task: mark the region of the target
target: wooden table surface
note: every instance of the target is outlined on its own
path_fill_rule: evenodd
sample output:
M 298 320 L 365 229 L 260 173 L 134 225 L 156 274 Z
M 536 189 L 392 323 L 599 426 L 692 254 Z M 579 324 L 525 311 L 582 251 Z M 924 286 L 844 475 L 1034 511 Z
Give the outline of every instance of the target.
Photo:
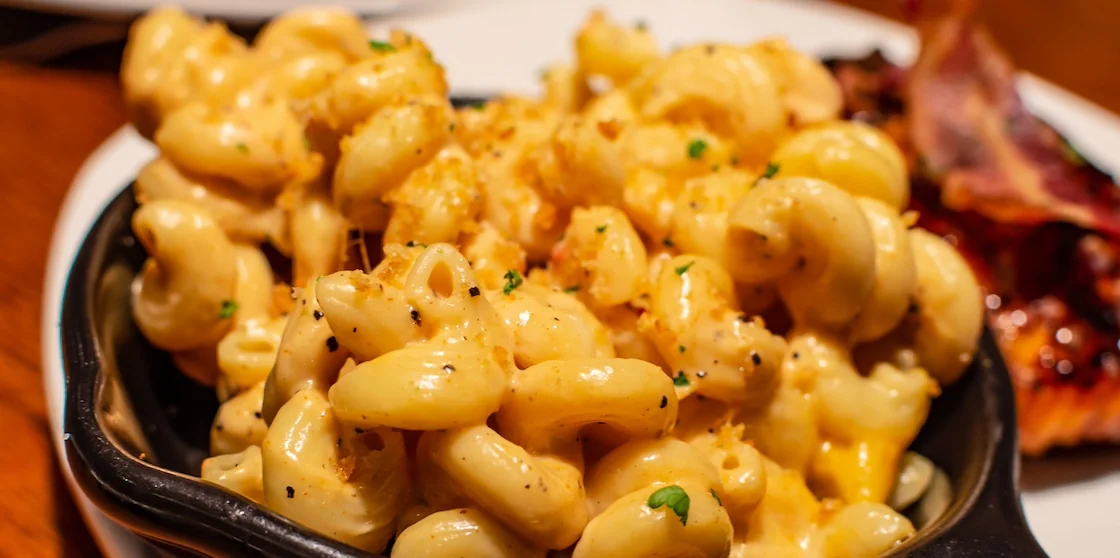
M 50 440 L 40 372 L 40 302 L 47 252 L 53 223 L 72 178 L 90 152 L 126 120 L 113 70 L 120 47 L 85 55 L 77 63 L 36 67 L 0 61 L 0 187 L 3 215 L 0 219 L 0 350 L 0 417 L 6 447 L 0 454 L 0 555 L 39 556 L 97 556 L 97 551 L 62 480 Z M 989 0 L 982 13 L 1019 65 L 1116 111 L 1120 111 L 1120 34 L 1113 29 L 1120 18 L 1120 3 L 1103 0 Z M 848 3 L 898 17 L 895 0 L 844 0 Z

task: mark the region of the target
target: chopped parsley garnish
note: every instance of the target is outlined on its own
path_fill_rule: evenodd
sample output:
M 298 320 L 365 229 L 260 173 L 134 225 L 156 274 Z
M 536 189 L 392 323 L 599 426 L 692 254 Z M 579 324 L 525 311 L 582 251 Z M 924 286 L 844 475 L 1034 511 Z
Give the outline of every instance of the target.
M 765 170 L 762 175 L 755 180 L 754 185 L 757 185 L 761 180 L 766 179 L 771 179 L 779 172 L 780 168 L 780 164 L 772 162 L 768 162 Z
M 221 304 L 221 308 L 219 312 L 219 318 L 223 320 L 231 318 L 236 312 L 238 308 L 238 303 L 233 300 L 224 300 Z
M 687 525 L 688 512 L 690 507 L 690 500 L 688 495 L 682 488 L 677 485 L 671 485 L 662 488 L 654 492 L 649 498 L 647 502 L 648 507 L 652 509 L 656 509 L 663 506 L 667 507 L 675 513 L 680 519 L 682 525 Z
M 679 387 L 686 387 L 690 385 L 690 381 L 684 373 L 683 371 L 678 371 L 677 376 L 673 378 L 673 382 L 674 386 Z
M 678 350 L 680 353 L 684 353 L 686 351 L 686 347 L 683 345 L 678 345 Z
M 675 245 L 671 238 L 667 236 L 662 241 L 662 245 L 666 247 L 674 247 Z
M 503 289 L 503 293 L 508 296 L 513 290 L 517 288 L 523 283 L 523 279 L 519 271 L 511 268 L 504 276 L 506 283 Z
M 568 287 L 564 289 L 564 292 L 568 294 L 572 294 L 577 292 L 582 288 L 578 285 L 574 285 Z
M 643 32 L 648 29 L 648 25 L 646 21 L 642 20 L 638 20 L 633 27 L 638 31 Z
M 718 171 L 720 167 L 718 164 L 714 164 L 711 168 L 711 171 L 714 172 L 718 172 Z
M 596 228 L 596 232 L 601 234 L 602 233 L 607 229 L 607 225 L 602 225 L 597 227 Z
M 240 142 L 236 144 L 236 149 L 237 149 L 241 152 L 246 154 L 249 153 L 249 149 L 247 145 L 244 143 Z
M 450 132 L 454 132 L 456 128 L 456 124 L 453 122 L 449 124 L 449 130 Z
M 679 267 L 675 268 L 675 272 L 678 276 L 682 276 L 697 262 L 693 261 Z
M 374 50 L 382 52 L 394 52 L 398 49 L 390 43 L 373 40 L 369 40 L 369 46 Z
M 472 103 L 468 105 L 469 107 L 479 111 L 484 110 L 485 106 L 485 102 L 481 101 L 477 101 L 479 102 Z
M 701 159 L 705 151 L 708 147 L 707 143 L 701 139 L 693 139 L 688 145 L 687 152 L 690 159 Z
M 732 166 L 736 166 L 740 163 L 738 156 L 733 154 L 730 158 L 729 164 Z
M 719 496 L 714 489 L 710 489 L 710 492 L 712 496 L 717 502 L 720 506 L 722 506 L 722 502 Z

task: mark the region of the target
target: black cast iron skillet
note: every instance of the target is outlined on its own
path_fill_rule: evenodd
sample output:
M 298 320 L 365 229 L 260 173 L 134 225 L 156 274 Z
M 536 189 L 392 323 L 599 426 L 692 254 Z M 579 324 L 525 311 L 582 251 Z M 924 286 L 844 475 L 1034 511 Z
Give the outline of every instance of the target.
M 207 454 L 209 427 L 218 405 L 214 393 L 179 374 L 167 354 L 151 346 L 132 323 L 129 304 L 130 283 L 146 256 L 131 232 L 130 220 L 136 205 L 128 187 L 103 212 L 81 247 L 64 291 L 61 332 L 67 386 L 65 424 L 65 454 L 81 488 L 103 512 L 139 535 L 178 555 L 298 557 L 367 557 L 371 555 L 309 531 L 241 497 L 193 478 Z M 985 331 L 976 360 L 964 377 L 934 401 L 929 418 L 912 447 L 946 471 L 955 490 L 951 504 L 944 514 L 896 549 L 890 556 L 955 557 L 1046 557 L 1025 526 L 1017 488 L 1019 471 L 1013 391 L 1004 365 L 990 333 Z

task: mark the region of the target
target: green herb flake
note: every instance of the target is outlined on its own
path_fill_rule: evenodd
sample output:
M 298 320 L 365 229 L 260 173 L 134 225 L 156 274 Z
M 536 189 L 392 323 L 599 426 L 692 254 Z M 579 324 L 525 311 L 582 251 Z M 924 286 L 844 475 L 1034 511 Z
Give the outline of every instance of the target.
M 688 495 L 682 488 L 677 485 L 670 485 L 657 490 L 648 499 L 647 504 L 650 509 L 657 509 L 663 506 L 667 507 L 675 513 L 680 519 L 682 526 L 687 524 L 688 513 L 690 505 L 690 500 Z
M 579 291 L 581 287 L 579 286 L 581 285 L 574 285 L 568 287 L 564 289 L 564 292 L 568 294 L 573 294 Z
M 738 165 L 740 161 L 738 156 L 733 154 L 730 158 L 729 164 L 734 167 L 734 166 L 738 166 Z
M 686 351 L 686 347 L 683 345 L 678 345 L 678 350 L 680 353 L 684 353 Z
M 720 165 L 716 164 L 711 167 L 711 171 L 714 172 L 718 172 L 720 167 Z
M 757 178 L 751 186 L 757 186 L 762 180 L 767 179 L 771 179 L 779 172 L 780 168 L 780 164 L 772 162 L 768 162 L 765 170 L 762 175 Z
M 523 283 L 523 279 L 519 271 L 511 268 L 504 276 L 506 283 L 503 289 L 503 293 L 507 295 L 511 294 L 513 290 L 519 287 Z
M 675 272 L 678 276 L 682 276 L 697 262 L 693 261 L 679 267 L 675 268 Z
M 247 145 L 244 143 L 240 142 L 236 144 L 236 149 L 245 154 L 249 153 L 249 149 Z
M 765 170 L 762 176 L 763 178 L 770 179 L 774 177 L 778 173 L 780 169 L 780 164 L 773 162 L 768 162 Z
M 690 159 L 701 159 L 705 151 L 708 147 L 707 143 L 701 139 L 693 139 L 688 145 L 687 152 Z
M 638 20 L 634 26 L 635 30 L 640 32 L 644 32 L 648 30 L 648 23 L 643 20 Z
M 691 384 L 689 380 L 683 371 L 678 371 L 677 376 L 673 378 L 673 382 L 674 386 L 679 387 L 687 387 Z
M 467 106 L 475 110 L 481 111 L 485 109 L 485 102 L 481 101 L 477 101 L 479 102 L 472 103 Z
M 454 132 L 456 128 L 456 124 L 453 122 L 449 124 L 449 130 L 450 132 Z
M 238 303 L 233 300 L 224 300 L 221 304 L 221 308 L 219 312 L 219 318 L 223 320 L 231 318 L 236 312 L 238 308 Z
M 712 496 L 717 502 L 720 506 L 722 506 L 722 502 L 719 496 L 715 490 L 710 488 L 710 492 Z
M 597 227 L 596 228 L 596 232 L 601 234 L 602 233 L 607 229 L 607 225 L 602 225 Z
M 372 49 L 381 52 L 394 52 L 398 49 L 390 43 L 373 40 L 369 40 L 369 45 Z
M 675 246 L 675 245 L 671 238 L 667 236 L 661 242 L 663 246 L 671 248 Z

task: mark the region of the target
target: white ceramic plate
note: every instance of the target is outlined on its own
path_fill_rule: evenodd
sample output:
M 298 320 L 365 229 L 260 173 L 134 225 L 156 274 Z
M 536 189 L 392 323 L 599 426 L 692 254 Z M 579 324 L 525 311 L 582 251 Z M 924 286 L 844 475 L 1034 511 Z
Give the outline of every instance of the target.
M 374 25 L 373 33 L 383 33 L 390 25 L 405 27 L 424 37 L 447 68 L 455 93 L 465 94 L 501 91 L 534 92 L 538 70 L 551 60 L 570 58 L 571 37 L 590 8 L 607 3 L 610 13 L 621 21 L 645 21 L 664 46 L 702 40 L 744 42 L 771 35 L 786 36 L 796 47 L 820 55 L 859 55 L 878 45 L 897 62 L 909 63 L 916 55 L 916 39 L 906 27 L 842 7 L 804 0 L 709 0 L 702 2 L 659 0 L 574 0 L 543 2 L 458 0 L 427 3 L 422 11 L 393 16 Z M 1115 555 L 1116 502 L 1120 502 L 1120 452 L 1106 451 L 1024 465 L 1024 500 L 1029 523 L 1046 550 L 1054 557 L 1102 558 Z M 56 225 L 45 287 L 42 324 L 44 379 L 57 444 L 60 449 L 64 391 L 59 335 L 60 295 L 78 246 L 102 208 L 155 152 L 128 127 L 116 133 L 92 155 L 75 180 Z M 1040 79 L 1024 74 L 1019 86 L 1030 108 L 1065 132 L 1088 158 L 1115 174 L 1120 168 L 1120 118 Z M 79 494 L 82 510 L 107 557 L 137 557 L 137 541 L 103 517 Z

